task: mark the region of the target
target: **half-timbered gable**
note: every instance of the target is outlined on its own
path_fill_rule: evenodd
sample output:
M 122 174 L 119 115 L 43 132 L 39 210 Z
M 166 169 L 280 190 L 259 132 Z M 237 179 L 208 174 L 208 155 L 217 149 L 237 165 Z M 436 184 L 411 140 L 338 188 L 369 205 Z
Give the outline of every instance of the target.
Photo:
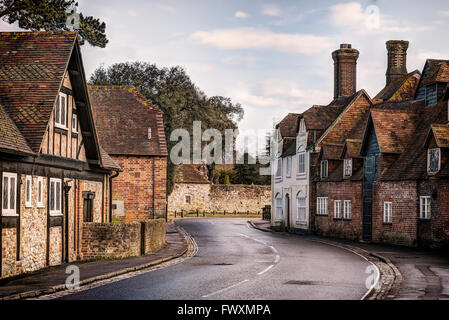
M 425 64 L 420 82 L 417 91 L 416 96 L 416 100 L 424 100 L 427 106 L 433 106 L 444 97 L 449 80 L 449 60 L 442 60 L 428 59 Z

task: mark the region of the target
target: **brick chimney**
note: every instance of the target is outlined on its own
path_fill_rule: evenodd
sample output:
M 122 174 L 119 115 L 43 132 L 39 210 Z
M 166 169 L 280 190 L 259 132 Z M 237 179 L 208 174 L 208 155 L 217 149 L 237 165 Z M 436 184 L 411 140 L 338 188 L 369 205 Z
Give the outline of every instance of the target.
M 388 66 L 386 74 L 386 82 L 387 86 L 392 82 L 397 79 L 402 77 L 408 73 L 407 70 L 406 60 L 407 56 L 407 50 L 409 45 L 409 41 L 397 40 L 391 40 L 387 41 L 386 45 L 388 52 Z
M 356 91 L 356 72 L 357 60 L 359 56 L 359 50 L 353 49 L 351 44 L 341 44 L 340 49 L 333 52 L 332 57 L 334 61 L 334 99 L 341 97 L 345 97 L 353 95 Z

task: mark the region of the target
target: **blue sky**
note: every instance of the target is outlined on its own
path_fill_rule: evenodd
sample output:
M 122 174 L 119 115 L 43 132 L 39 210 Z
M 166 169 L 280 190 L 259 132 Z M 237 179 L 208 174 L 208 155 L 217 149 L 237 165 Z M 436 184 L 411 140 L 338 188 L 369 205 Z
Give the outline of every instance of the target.
M 307 1 L 207 0 L 153 0 L 149 1 L 127 0 L 79 0 L 80 10 L 86 14 L 98 16 L 107 23 L 107 34 L 110 41 L 106 49 L 94 48 L 87 45 L 83 47 L 83 56 L 88 76 L 100 63 L 106 66 L 117 62 L 143 60 L 161 66 L 183 65 L 195 83 L 209 96 L 218 95 L 229 96 L 236 102 L 240 102 L 245 110 L 245 116 L 240 125 L 240 129 L 270 129 L 274 120 L 279 120 L 289 112 L 302 112 L 314 104 L 328 104 L 333 98 L 333 68 L 331 52 L 339 47 L 339 43 L 350 43 L 360 51 L 358 67 L 358 89 L 365 88 L 372 97 L 385 85 L 386 57 L 385 41 L 392 39 L 410 40 L 407 70 L 422 69 L 426 58 L 449 58 L 449 43 L 447 35 L 449 15 L 449 2 L 444 0 L 410 1 Z M 378 25 L 366 11 L 371 4 L 378 7 L 380 15 Z M 11 28 L 2 23 L 0 27 L 4 30 Z

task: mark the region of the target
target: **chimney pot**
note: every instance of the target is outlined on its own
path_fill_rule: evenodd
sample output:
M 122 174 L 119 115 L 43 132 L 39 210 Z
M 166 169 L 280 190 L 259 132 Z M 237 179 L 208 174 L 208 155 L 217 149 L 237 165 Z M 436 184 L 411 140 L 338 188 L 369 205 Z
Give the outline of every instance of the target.
M 388 65 L 386 75 L 386 83 L 387 87 L 391 82 L 408 74 L 406 61 L 407 59 L 407 50 L 409 46 L 409 42 L 402 40 L 391 40 L 387 41 L 386 45 L 388 53 Z
M 357 62 L 359 55 L 359 50 L 353 49 L 351 44 L 341 44 L 340 49 L 333 52 L 332 57 L 334 61 L 334 99 L 341 97 L 345 97 L 352 96 L 356 91 L 356 82 L 357 78 L 356 71 Z

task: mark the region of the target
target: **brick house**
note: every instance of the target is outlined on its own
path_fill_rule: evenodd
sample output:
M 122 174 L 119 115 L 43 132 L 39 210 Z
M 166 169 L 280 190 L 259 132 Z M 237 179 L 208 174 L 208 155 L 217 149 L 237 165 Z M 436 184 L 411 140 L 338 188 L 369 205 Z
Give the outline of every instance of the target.
M 81 244 L 84 222 L 108 222 L 110 202 L 109 193 L 109 176 L 121 169 L 101 147 L 98 141 L 86 85 L 79 41 L 76 32 L 1 32 L 0 37 L 0 222 L 0 277 L 4 278 L 34 271 L 46 267 L 82 259 Z
M 167 149 L 163 124 L 163 116 L 161 111 L 150 103 L 133 88 L 116 86 L 89 86 L 89 92 L 100 143 L 115 162 L 119 164 L 123 170 L 118 177 L 114 178 L 112 182 L 112 204 L 111 213 L 113 218 L 123 221 L 140 221 L 157 218 L 165 218 L 167 201 L 166 191 L 167 173 Z

